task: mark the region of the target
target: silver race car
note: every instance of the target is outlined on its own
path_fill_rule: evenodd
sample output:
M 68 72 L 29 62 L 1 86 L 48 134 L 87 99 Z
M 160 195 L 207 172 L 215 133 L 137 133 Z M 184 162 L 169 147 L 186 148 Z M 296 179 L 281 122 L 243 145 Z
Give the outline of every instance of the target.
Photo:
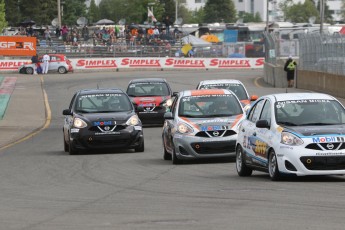
M 164 117 L 165 119 L 162 136 L 164 151 L 164 160 L 172 159 L 172 164 L 177 164 L 181 163 L 185 160 L 200 158 L 231 157 L 235 155 L 235 147 L 239 124 L 245 116 L 244 111 L 238 98 L 233 92 L 225 89 L 209 89 L 205 90 L 191 90 L 180 92 L 174 99 L 170 112 L 165 113 Z

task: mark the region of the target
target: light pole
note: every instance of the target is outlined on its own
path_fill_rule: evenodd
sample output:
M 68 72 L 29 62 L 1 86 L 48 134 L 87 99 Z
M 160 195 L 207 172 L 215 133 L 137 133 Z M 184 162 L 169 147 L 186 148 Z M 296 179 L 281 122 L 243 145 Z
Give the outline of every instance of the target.
M 175 22 L 177 22 L 178 14 L 178 0 L 175 0 Z
M 324 18 L 325 4 L 325 0 L 320 0 L 320 34 L 322 37 L 323 33 L 323 28 Z
M 266 32 L 268 35 L 269 31 L 269 0 L 266 0 Z
M 61 4 L 60 0 L 57 0 L 57 4 L 58 14 L 58 25 L 60 29 L 61 27 Z

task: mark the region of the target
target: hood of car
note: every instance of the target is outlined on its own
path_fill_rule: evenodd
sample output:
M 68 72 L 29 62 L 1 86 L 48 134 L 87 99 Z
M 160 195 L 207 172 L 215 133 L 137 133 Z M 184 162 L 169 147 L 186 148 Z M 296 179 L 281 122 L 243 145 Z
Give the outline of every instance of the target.
M 242 115 L 236 115 L 228 117 L 200 118 L 180 118 L 183 120 L 188 123 L 195 128 L 199 129 L 201 131 L 223 130 L 231 129 L 245 116 L 241 114 Z
M 291 131 L 299 134 L 305 136 L 324 135 L 334 134 L 337 135 L 344 135 L 345 133 L 345 125 L 328 125 L 326 126 L 322 125 L 324 126 L 308 126 L 292 127 L 288 127 L 288 130 L 292 130 Z
M 122 112 L 110 113 L 89 113 L 78 115 L 81 117 L 82 117 L 90 122 L 105 122 L 116 121 L 117 124 L 125 123 L 129 118 L 135 114 L 134 112 L 130 111 L 126 112 Z
M 159 105 L 166 100 L 170 98 L 170 96 L 146 96 L 144 97 L 131 97 L 132 102 L 139 106 L 157 106 Z

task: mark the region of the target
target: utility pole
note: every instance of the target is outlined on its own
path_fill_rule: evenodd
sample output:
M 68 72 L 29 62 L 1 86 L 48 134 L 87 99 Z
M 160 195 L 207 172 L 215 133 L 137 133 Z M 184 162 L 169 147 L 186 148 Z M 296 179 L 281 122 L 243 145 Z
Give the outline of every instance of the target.
M 61 4 L 60 0 L 57 0 L 57 4 L 58 16 L 58 25 L 60 29 L 61 27 Z
M 266 32 L 268 35 L 269 31 L 269 0 L 266 0 Z
M 323 28 L 324 18 L 325 4 L 325 0 L 320 0 L 320 34 L 322 37 L 323 33 Z
M 175 0 L 175 22 L 177 22 L 178 14 L 178 0 Z

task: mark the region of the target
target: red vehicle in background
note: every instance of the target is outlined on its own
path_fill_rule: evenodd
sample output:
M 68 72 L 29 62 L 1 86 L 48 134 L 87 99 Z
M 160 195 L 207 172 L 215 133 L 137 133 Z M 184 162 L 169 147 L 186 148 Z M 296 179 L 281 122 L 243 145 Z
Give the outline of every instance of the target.
M 140 119 L 144 125 L 162 125 L 164 122 L 164 113 L 168 111 L 172 103 L 171 96 L 172 98 L 172 91 L 169 85 L 165 79 L 157 78 L 147 78 L 143 79 L 137 79 L 130 81 L 126 92 L 130 98 Z

